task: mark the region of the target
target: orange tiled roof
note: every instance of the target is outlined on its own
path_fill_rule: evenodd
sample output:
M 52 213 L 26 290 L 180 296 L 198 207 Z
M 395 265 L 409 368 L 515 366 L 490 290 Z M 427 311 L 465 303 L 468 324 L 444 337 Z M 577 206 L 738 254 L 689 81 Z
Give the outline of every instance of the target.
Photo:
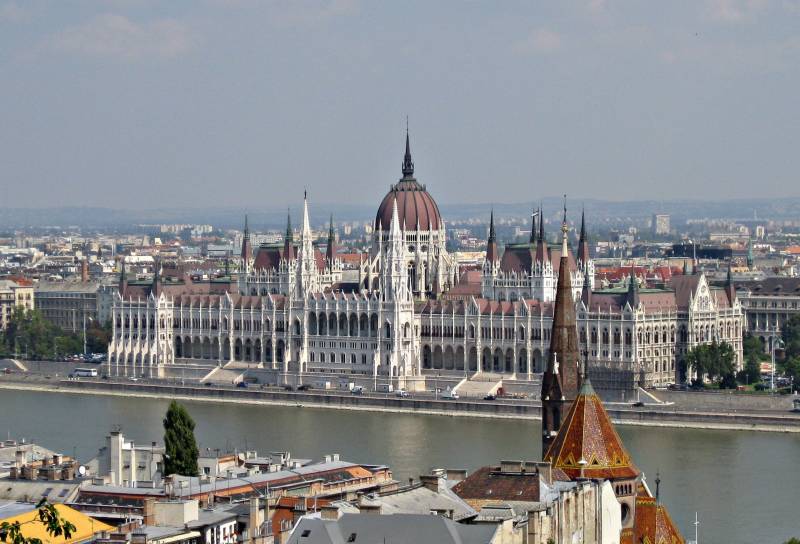
M 655 498 L 641 494 L 636 498 L 635 517 L 633 527 L 622 530 L 620 544 L 637 544 L 641 542 L 652 544 L 684 544 L 685 540 L 675 526 L 666 508 L 661 504 L 657 503 Z
M 635 478 L 641 473 L 631 459 L 603 406 L 602 402 L 593 389 L 589 380 L 585 379 L 577 398 L 573 403 L 556 437 L 543 459 L 552 463 L 553 468 L 562 470 L 572 479 L 580 477 L 607 479 Z M 582 471 L 579 463 L 582 459 L 587 462 Z

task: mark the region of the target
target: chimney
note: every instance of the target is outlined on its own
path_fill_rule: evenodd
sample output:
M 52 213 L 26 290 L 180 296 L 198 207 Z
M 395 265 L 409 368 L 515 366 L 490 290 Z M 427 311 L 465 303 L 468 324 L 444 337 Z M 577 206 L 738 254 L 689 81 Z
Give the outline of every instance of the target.
M 439 493 L 441 492 L 444 485 L 443 479 L 438 476 L 434 475 L 420 475 L 420 481 L 424 487 L 434 492 Z
M 467 470 L 463 469 L 446 469 L 446 476 L 447 480 L 454 482 L 459 482 L 465 480 L 467 477 Z
M 60 454 L 54 454 L 53 457 L 53 464 L 56 465 L 61 465 L 63 460 L 63 456 Z
M 143 519 L 142 521 L 143 525 L 153 525 L 155 521 L 155 515 L 154 510 L 155 498 L 145 498 L 143 504 Z
M 518 460 L 501 460 L 501 466 L 500 468 L 501 472 L 508 472 L 517 473 L 522 472 L 523 462 Z
M 338 520 L 340 516 L 340 511 L 338 507 L 333 505 L 326 505 L 321 508 L 321 518 L 324 520 Z
M 21 449 L 17 449 L 15 453 L 15 466 L 20 469 L 26 465 L 26 454 L 25 450 Z
M 550 485 L 552 484 L 552 465 L 548 462 L 541 462 L 537 463 L 537 467 L 540 477 L 545 484 Z
M 81 263 L 81 282 L 86 283 L 89 281 L 89 270 L 88 261 L 85 257 Z
M 257 497 L 253 497 L 249 499 L 248 533 L 252 542 L 260 535 L 259 530 L 264 521 L 264 510 L 260 508 L 260 499 Z

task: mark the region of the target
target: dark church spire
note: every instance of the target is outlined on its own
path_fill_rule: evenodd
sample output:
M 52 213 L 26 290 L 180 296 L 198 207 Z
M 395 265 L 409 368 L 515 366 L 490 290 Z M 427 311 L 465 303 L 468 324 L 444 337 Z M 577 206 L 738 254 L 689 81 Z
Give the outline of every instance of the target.
M 536 242 L 536 221 L 538 213 L 536 210 L 533 210 L 531 214 L 532 221 L 531 222 L 531 231 L 529 239 L 529 245 L 534 246 Z
M 409 178 L 413 177 L 414 171 L 414 164 L 411 157 L 409 132 L 407 127 L 406 140 L 405 153 L 402 168 L 403 178 Z
M 543 457 L 558 432 L 569 403 L 577 397 L 580 383 L 580 362 L 578 345 L 576 311 L 572 291 L 568 252 L 566 252 L 568 228 L 565 217 L 562 227 L 562 248 L 553 317 L 550 347 L 547 367 L 542 380 L 542 437 Z

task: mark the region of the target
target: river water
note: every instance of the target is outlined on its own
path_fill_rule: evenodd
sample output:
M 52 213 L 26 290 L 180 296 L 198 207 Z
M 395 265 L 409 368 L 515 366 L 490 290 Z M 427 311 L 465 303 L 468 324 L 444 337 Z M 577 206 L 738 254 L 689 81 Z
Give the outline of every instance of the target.
M 390 465 L 396 478 L 403 480 L 439 467 L 472 469 L 504 459 L 538 460 L 540 456 L 539 422 L 285 407 L 185 402 L 197 424 L 196 433 L 200 447 L 254 449 L 261 452 L 290 450 L 296 458 L 318 458 L 328 453 L 340 453 L 344 459 L 365 463 Z M 699 514 L 701 543 L 782 543 L 792 536 L 800 538 L 800 434 L 791 434 L 621 426 L 617 427 L 636 464 L 646 472 L 652 489 L 657 470 L 661 477 L 661 496 L 685 537 L 693 539 L 695 511 Z M 104 443 L 105 437 L 113 425 L 120 425 L 126 437 L 140 443 L 163 440 L 161 423 L 168 400 L 0 390 L 0 435 L 36 441 L 46 447 L 89 460 Z

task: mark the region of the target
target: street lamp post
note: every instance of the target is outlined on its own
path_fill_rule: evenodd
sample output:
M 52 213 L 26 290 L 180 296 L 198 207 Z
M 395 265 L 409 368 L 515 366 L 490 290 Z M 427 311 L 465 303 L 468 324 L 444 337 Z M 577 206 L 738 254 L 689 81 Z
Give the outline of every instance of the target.
M 775 391 L 775 367 L 776 366 L 775 353 L 776 345 L 779 341 L 782 345 L 783 343 L 780 337 L 776 336 L 776 331 L 774 328 L 771 338 L 772 342 L 771 351 L 771 385 L 770 389 L 773 394 Z

